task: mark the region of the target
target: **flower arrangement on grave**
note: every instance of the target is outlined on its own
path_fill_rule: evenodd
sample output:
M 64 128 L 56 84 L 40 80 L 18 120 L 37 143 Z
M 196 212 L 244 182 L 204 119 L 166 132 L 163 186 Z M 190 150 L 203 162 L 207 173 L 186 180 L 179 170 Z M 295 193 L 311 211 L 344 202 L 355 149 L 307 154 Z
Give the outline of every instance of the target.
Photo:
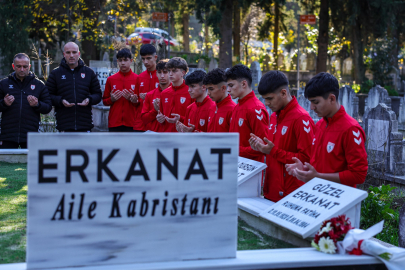
M 349 230 L 353 229 L 349 220 L 345 215 L 342 215 L 337 217 L 327 220 L 322 223 L 320 231 L 316 234 L 314 239 L 311 244 L 314 247 L 319 251 L 330 254 L 336 253 L 337 249 L 337 242 L 342 241 L 345 237 Z
M 397 270 L 402 269 L 405 264 L 405 249 L 396 247 L 386 247 L 371 238 L 381 232 L 383 228 L 384 220 L 365 230 L 352 228 L 349 218 L 344 215 L 339 216 L 323 222 L 320 229 L 311 244 L 314 247 L 319 251 L 330 254 L 338 253 L 339 254 L 345 254 L 360 255 L 365 254 L 373 256 L 383 261 L 383 262 L 389 270 Z

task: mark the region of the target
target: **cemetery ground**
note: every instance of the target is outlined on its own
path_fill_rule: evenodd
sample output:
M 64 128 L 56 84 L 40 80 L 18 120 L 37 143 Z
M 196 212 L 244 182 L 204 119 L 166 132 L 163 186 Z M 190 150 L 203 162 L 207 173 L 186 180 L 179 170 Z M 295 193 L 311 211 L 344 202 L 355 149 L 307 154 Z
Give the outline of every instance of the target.
M 0 264 L 24 262 L 26 253 L 26 229 L 27 189 L 27 164 L 15 163 L 10 163 L 0 162 Z M 238 221 L 238 250 L 272 249 L 279 248 L 294 248 L 294 246 L 279 240 L 263 234 L 251 227 L 241 220 Z
M 25 261 L 26 237 L 27 181 L 27 164 L 10 163 L 0 162 L 0 264 L 23 262 Z M 405 201 L 405 195 L 401 192 L 394 192 L 394 189 L 388 185 L 383 185 L 379 187 L 370 187 L 365 184 L 359 188 L 369 189 L 369 197 L 362 202 L 361 228 L 365 229 L 384 219 L 385 223 L 383 232 L 376 236 L 376 238 L 385 242 L 398 246 L 399 210 Z M 293 248 L 294 246 L 266 235 L 249 226 L 243 221 L 239 219 L 238 226 L 238 250 L 270 249 L 281 248 Z

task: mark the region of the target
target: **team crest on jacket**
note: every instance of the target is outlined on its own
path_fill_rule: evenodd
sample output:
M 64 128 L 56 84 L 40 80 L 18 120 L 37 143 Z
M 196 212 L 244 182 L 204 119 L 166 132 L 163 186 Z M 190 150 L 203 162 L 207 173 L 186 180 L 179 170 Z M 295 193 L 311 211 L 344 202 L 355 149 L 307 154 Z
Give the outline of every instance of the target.
M 31 85 L 31 90 L 35 90 L 35 85 Z
M 85 73 L 81 73 L 81 76 L 84 80 L 85 76 Z
M 186 99 L 185 97 L 180 97 L 180 100 L 181 104 L 185 104 L 183 103 L 187 100 Z
M 155 86 L 155 88 L 158 88 L 159 84 L 160 83 L 156 83 Z
M 200 119 L 200 126 L 204 126 L 205 122 L 205 119 Z
M 244 119 L 243 118 L 239 118 L 238 124 L 240 125 L 238 126 L 242 126 Z
M 328 142 L 327 147 L 327 152 L 330 153 L 334 148 L 335 144 L 330 142 Z
M 134 90 L 135 90 L 135 85 L 131 85 L 131 89 Z
M 288 127 L 287 126 L 283 126 L 282 131 L 281 130 L 282 135 L 286 135 L 285 134 L 287 131 Z
M 222 118 L 221 116 L 219 119 L 219 125 L 223 125 L 222 124 L 224 120 L 223 116 Z

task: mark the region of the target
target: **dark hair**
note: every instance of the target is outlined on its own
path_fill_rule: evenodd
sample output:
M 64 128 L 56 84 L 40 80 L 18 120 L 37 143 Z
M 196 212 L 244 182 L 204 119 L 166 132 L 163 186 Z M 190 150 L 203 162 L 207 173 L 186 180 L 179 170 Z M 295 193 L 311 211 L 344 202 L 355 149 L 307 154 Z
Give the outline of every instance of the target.
M 131 59 L 133 58 L 130 49 L 126 48 L 123 48 L 119 50 L 116 56 L 117 59 L 124 58 L 124 59 L 126 58 Z
M 227 81 L 230 80 L 238 80 L 239 82 L 243 80 L 246 80 L 248 84 L 249 87 L 251 87 L 252 81 L 252 76 L 251 71 L 247 66 L 240 64 L 238 64 L 227 70 L 225 75 Z
M 156 54 L 156 48 L 151 44 L 143 44 L 140 49 L 140 55 L 143 56 Z
M 224 70 L 219 68 L 216 68 L 207 73 L 204 79 L 203 84 L 206 85 L 210 84 L 217 85 L 224 82 L 226 83 L 225 72 Z
M 157 71 L 161 71 L 166 69 L 167 71 L 166 64 L 169 60 L 170 59 L 163 59 L 161 60 L 157 63 L 156 68 Z
M 29 59 L 27 60 L 30 61 L 30 58 L 27 54 L 23 53 L 19 53 L 15 55 L 13 59 L 13 63 L 15 60 L 16 59 L 20 59 L 25 58 Z
M 286 76 L 283 72 L 279 71 L 274 71 L 274 70 L 268 72 L 264 74 L 260 80 L 258 87 L 258 92 L 262 95 L 266 95 L 266 94 L 279 92 L 281 89 L 285 87 L 285 89 L 289 90 L 288 86 L 289 84 L 288 78 Z
M 174 57 L 170 59 L 166 65 L 166 68 L 170 69 L 173 68 L 177 68 L 182 69 L 187 73 L 188 71 L 188 67 L 187 63 L 183 58 L 179 57 Z
M 338 100 L 339 92 L 339 85 L 338 81 L 334 76 L 330 74 L 325 72 L 321 72 L 313 77 L 309 81 L 305 87 L 305 91 L 304 94 L 306 98 L 312 98 L 317 96 L 321 96 L 325 99 L 327 99 L 330 93 L 334 94 L 336 96 L 336 100 Z
M 198 84 L 202 85 L 205 77 L 206 76 L 206 72 L 202 70 L 196 70 L 186 76 L 185 81 L 186 85 L 197 84 Z

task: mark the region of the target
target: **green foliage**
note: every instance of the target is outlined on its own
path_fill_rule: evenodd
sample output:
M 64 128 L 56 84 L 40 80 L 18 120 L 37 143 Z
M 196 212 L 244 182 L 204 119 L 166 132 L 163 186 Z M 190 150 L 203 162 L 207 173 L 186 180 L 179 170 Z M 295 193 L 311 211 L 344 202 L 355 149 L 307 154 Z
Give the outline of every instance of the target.
M 399 212 L 398 209 L 394 209 L 395 204 L 394 203 L 395 199 L 403 195 L 397 195 L 392 191 L 397 188 L 389 185 L 383 185 L 379 187 L 370 187 L 368 196 L 362 203 L 361 211 L 360 228 L 366 229 L 374 225 L 384 219 L 384 228 L 382 232 L 375 237 L 380 240 L 389 243 L 398 247 Z
M 0 264 L 20 262 L 25 262 L 26 232 L 27 188 L 27 164 L 13 164 L 0 162 L 0 243 Z
M 395 90 L 393 86 L 387 85 L 383 87 L 387 90 L 387 93 L 388 91 L 389 96 L 399 96 L 398 92 Z
M 375 85 L 373 81 L 371 80 L 365 80 L 361 85 L 357 84 L 355 84 L 351 87 L 355 90 L 356 93 L 363 93 L 368 94 L 371 88 Z
M 15 54 L 29 51 L 28 34 L 28 28 L 30 25 L 32 17 L 28 7 L 31 2 L 28 0 L 9 0 L 7 1 L 1 1 L 0 8 L 0 25 L 2 26 L 0 29 L 0 55 L 4 57 L 1 61 L 2 63 L 1 67 L 5 73 L 10 71 L 12 62 Z
M 378 85 L 385 86 L 390 79 L 388 75 L 390 71 L 391 71 L 393 67 L 392 63 L 394 62 L 392 58 L 392 52 L 396 45 L 393 39 L 378 39 L 374 41 L 369 53 L 370 56 L 369 67 L 373 72 L 373 79 L 374 83 Z

